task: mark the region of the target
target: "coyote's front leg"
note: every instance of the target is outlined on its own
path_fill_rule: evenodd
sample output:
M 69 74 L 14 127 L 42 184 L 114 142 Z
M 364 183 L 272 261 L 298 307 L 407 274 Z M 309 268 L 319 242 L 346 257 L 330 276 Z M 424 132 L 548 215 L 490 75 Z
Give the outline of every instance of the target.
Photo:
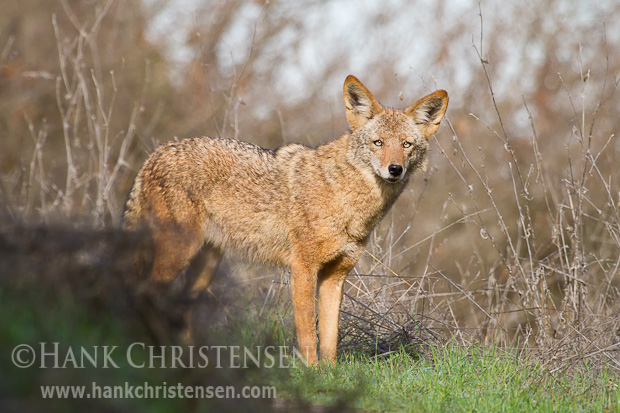
M 319 298 L 318 303 L 320 350 L 321 362 L 334 363 L 336 360 L 338 336 L 339 315 L 343 292 L 343 285 L 347 275 L 355 265 L 359 254 L 354 257 L 342 257 L 326 265 L 319 273 Z
M 308 365 L 314 365 L 318 363 L 317 354 L 317 347 L 316 324 L 315 299 L 317 280 L 317 269 L 301 260 L 293 260 L 291 263 L 291 290 L 294 312 L 294 316 L 299 346 L 299 351 L 305 359 Z

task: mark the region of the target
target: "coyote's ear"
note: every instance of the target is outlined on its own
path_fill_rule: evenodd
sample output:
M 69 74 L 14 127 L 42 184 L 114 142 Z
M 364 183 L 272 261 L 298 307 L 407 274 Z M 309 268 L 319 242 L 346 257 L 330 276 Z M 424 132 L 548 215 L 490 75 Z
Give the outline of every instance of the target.
M 382 107 L 364 85 L 353 75 L 349 75 L 346 79 L 344 84 L 343 91 L 346 109 L 346 117 L 353 130 L 362 126 L 375 116 L 382 112 Z
M 446 90 L 437 90 L 431 94 L 422 98 L 408 108 L 405 113 L 413 118 L 416 124 L 420 126 L 422 132 L 427 140 L 436 132 L 443 117 L 446 111 L 449 99 Z

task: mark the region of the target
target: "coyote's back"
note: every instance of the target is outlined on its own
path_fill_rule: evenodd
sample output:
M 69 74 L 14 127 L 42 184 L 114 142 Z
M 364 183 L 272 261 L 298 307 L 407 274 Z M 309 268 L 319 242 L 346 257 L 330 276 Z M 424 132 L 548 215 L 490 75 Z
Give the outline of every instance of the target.
M 170 281 L 185 269 L 197 269 L 200 288 L 206 288 L 210 283 L 218 251 L 235 250 L 253 259 L 291 268 L 291 286 L 297 332 L 302 353 L 310 363 L 317 362 L 314 297 L 318 285 L 319 292 L 319 325 L 322 358 L 333 360 L 336 354 L 338 316 L 344 278 L 358 260 L 370 233 L 401 193 L 413 172 L 423 167 L 427 159 L 428 140 L 436 131 L 447 107 L 447 92 L 440 90 L 422 98 L 404 111 L 381 106 L 356 77 L 349 76 L 344 84 L 345 112 L 352 129 L 339 138 L 315 149 L 296 144 L 287 145 L 273 151 L 235 140 L 216 138 L 195 138 L 163 144 L 148 158 L 138 173 L 127 202 L 124 217 L 125 227 L 131 229 L 147 228 L 156 248 L 151 278 L 156 281 Z
M 277 211 L 284 210 L 287 200 L 280 187 L 282 180 L 279 163 L 285 154 L 267 150 L 240 141 L 214 138 L 194 138 L 164 144 L 157 148 L 144 164 L 138 174 L 126 205 L 125 219 L 127 228 L 138 228 L 142 226 L 155 230 L 162 226 L 169 226 L 171 232 L 177 232 L 177 228 L 188 237 L 198 237 L 221 250 L 233 249 L 244 253 L 252 258 L 275 264 L 285 265 L 290 247 L 284 221 L 278 218 Z

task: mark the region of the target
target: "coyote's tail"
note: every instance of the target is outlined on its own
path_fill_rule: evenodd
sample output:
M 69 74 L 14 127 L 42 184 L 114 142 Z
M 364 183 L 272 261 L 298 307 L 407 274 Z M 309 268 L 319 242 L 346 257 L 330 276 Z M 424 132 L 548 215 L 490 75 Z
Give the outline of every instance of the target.
M 121 221 L 121 227 L 124 229 L 137 229 L 138 220 L 139 220 L 140 211 L 138 198 L 142 188 L 142 183 L 140 177 L 137 177 L 134 181 L 123 210 Z

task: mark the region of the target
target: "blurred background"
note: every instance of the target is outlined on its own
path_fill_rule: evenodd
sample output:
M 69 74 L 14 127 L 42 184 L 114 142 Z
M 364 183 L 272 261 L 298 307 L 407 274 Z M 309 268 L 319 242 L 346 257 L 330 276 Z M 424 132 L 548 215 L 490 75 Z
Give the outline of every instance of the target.
M 384 105 L 403 108 L 440 87 L 451 95 L 447 115 L 432 142 L 430 170 L 418 176 L 374 233 L 367 252 L 348 281 L 344 316 L 371 308 L 379 314 L 400 312 L 432 329 L 466 341 L 525 343 L 554 352 L 575 338 L 603 347 L 618 340 L 620 244 L 618 153 L 620 51 L 620 3 L 615 1 L 529 0 L 514 2 L 454 0 L 324 1 L 61 0 L 52 2 L 0 0 L 0 205 L 6 216 L 35 222 L 108 228 L 118 224 L 127 192 L 140 165 L 156 145 L 166 140 L 205 135 L 235 138 L 272 148 L 294 141 L 314 146 L 338 137 L 347 129 L 341 87 L 348 73 L 357 76 Z M 279 278 L 279 271 L 242 267 L 242 278 Z

